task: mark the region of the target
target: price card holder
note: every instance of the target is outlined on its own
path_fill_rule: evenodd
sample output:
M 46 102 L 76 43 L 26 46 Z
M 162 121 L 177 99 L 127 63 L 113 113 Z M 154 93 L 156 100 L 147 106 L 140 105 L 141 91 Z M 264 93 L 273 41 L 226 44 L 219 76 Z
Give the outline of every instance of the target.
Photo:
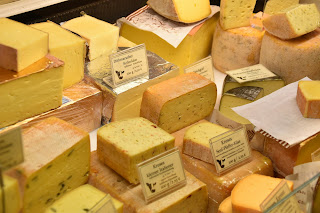
M 320 148 L 318 149 L 311 154 L 311 157 L 313 162 L 318 161 L 320 161 Z
M 183 166 L 179 149 L 176 146 L 175 148 L 156 156 L 141 163 L 137 165 L 141 185 L 144 196 L 147 203 L 151 202 L 172 192 L 186 185 L 186 178 Z
M 112 201 L 112 199 L 110 195 L 109 194 L 103 198 L 91 209 L 90 209 L 89 213 L 117 213 L 117 212 Z
M 209 80 L 214 81 L 214 76 L 213 67 L 212 58 L 213 57 L 209 56 L 205 58 L 190 65 L 184 68 L 184 71 L 185 73 L 194 72 L 201 75 Z
M 216 170 L 219 176 L 246 162 L 246 161 L 250 160 L 251 156 L 251 149 L 248 143 L 248 139 L 247 134 L 245 127 L 241 127 L 234 130 L 231 130 L 227 132 L 210 139 L 209 142 Z

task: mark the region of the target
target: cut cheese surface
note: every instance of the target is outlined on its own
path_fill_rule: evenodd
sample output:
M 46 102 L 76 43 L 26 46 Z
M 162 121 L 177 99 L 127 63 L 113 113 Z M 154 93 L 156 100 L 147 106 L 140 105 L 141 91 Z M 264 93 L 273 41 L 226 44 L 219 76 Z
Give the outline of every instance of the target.
M 186 23 L 191 23 L 199 21 L 209 16 L 211 12 L 210 4 L 210 0 L 197 0 L 199 1 L 193 0 L 148 0 L 147 3 L 151 8 L 161 15 L 165 17 L 174 21 Z
M 170 133 L 174 132 L 206 117 L 212 112 L 216 101 L 217 91 L 215 83 L 196 73 L 187 73 L 160 83 L 150 87 L 144 92 L 141 106 L 140 115 L 156 124 L 161 128 Z
M 218 213 L 233 213 L 232 208 L 231 196 L 227 197 L 219 206 Z
M 264 11 L 264 13 L 271 15 L 273 15 L 283 11 L 284 10 L 294 5 L 299 4 L 299 0 L 270 0 L 268 1 L 267 2 Z
M 296 98 L 298 106 L 303 116 L 307 118 L 320 118 L 320 81 L 299 81 L 298 86 L 297 96 Z
M 64 62 L 64 76 L 63 87 L 64 89 L 71 86 L 76 83 L 80 82 L 84 75 L 84 63 L 86 52 L 85 41 L 72 33 L 64 29 L 58 25 L 52 22 L 48 21 L 48 22 L 39 23 L 31 25 L 32 27 L 40 30 L 49 34 L 49 50 L 50 54 L 58 58 Z
M 2 179 L 3 177 L 4 189 L 3 187 L 5 198 L 4 197 L 5 205 L 5 213 L 16 213 L 20 212 L 21 206 L 21 199 L 19 191 L 19 186 L 17 180 L 13 178 L 6 175 L 3 175 Z M 2 202 L 3 197 L 2 190 L 0 192 L 0 198 Z M 1 202 L 0 203 L 0 207 L 2 213 L 3 206 L 3 203 Z
M 83 15 L 83 16 L 69 20 L 62 25 L 62 27 L 76 33 L 86 40 L 88 44 L 89 48 L 89 60 L 93 60 L 101 55 L 106 54 L 108 55 L 112 53 L 116 52 L 119 35 L 119 29 L 118 27 L 108 23 L 95 18 L 88 15 Z
M 27 213 L 42 212 L 57 199 L 67 192 L 85 183 L 88 179 L 89 171 L 90 149 L 90 143 L 89 134 L 81 130 L 66 122 L 56 118 L 51 117 L 35 125 L 23 133 L 24 162 L 10 170 L 7 173 L 18 180 L 20 187 L 20 191 L 23 198 L 23 208 L 22 212 Z
M 0 38 L 0 67 L 11 70 L 18 71 L 18 72 L 22 70 L 44 57 L 48 52 L 48 40 L 49 38 L 47 33 L 38 30 L 21 23 L 5 18 L 0 18 L 0 27 L 1 31 Z
M 136 118 L 133 118 L 110 123 L 102 127 L 98 130 L 97 151 L 100 160 L 117 172 L 131 183 L 139 183 L 139 180 L 136 165 L 137 164 L 168 150 L 174 147 L 174 137 L 158 127 L 146 119 L 140 117 Z
M 118 42 L 117 46 L 120 47 L 132 47 L 136 46 L 136 44 L 121 36 L 120 36 L 118 40 Z

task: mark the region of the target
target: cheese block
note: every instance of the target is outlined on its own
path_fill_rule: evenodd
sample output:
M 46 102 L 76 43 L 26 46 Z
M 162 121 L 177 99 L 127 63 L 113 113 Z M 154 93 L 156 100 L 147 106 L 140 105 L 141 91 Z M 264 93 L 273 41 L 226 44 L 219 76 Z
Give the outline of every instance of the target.
M 214 164 L 214 160 L 213 160 L 209 142 L 210 139 L 231 130 L 209 122 L 204 122 L 206 123 L 202 123 L 195 125 L 194 125 L 187 130 L 184 136 L 183 143 L 183 153 L 209 163 Z
M 220 5 L 221 10 L 220 15 L 220 23 L 223 30 L 226 30 L 234 28 L 245 27 L 250 25 L 250 19 L 252 14 L 255 7 L 256 1 L 254 0 L 239 1 L 229 0 L 221 0 Z
M 119 35 L 119 29 L 118 27 L 108 23 L 95 18 L 88 15 L 83 15 L 83 16 L 72 19 L 62 24 L 62 27 L 71 31 L 79 35 L 87 41 L 89 47 L 89 51 L 88 56 L 89 56 L 89 60 L 93 60 L 101 55 L 106 54 L 108 55 L 112 53 L 116 52 Z
M 132 47 L 136 46 L 136 44 L 121 36 L 120 36 L 118 40 L 118 42 L 117 46 L 120 47 Z
M 226 30 L 222 29 L 221 25 L 217 24 L 213 40 L 211 53 L 214 67 L 222 72 L 237 69 L 254 65 L 259 63 L 259 59 L 262 40 L 264 33 L 265 32 L 250 26 L 232 29 Z M 258 23 L 262 21 L 258 19 Z
M 135 184 L 139 183 L 138 173 L 135 165 L 174 147 L 174 138 L 170 135 L 146 119 L 139 117 L 109 123 L 99 129 L 97 135 L 98 135 L 97 144 L 97 153 L 101 161 L 117 172 L 131 183 Z
M 57 213 L 78 212 L 88 212 L 98 203 L 107 196 L 107 194 L 103 192 L 89 184 L 85 184 L 69 192 L 56 201 L 46 209 L 45 213 Z M 117 211 L 117 213 L 122 213 L 123 211 L 123 203 L 113 198 L 111 198 L 114 206 Z
M 297 96 L 296 95 L 297 104 L 303 116 L 307 118 L 320 118 L 320 81 L 299 81 L 298 85 Z
M 90 143 L 89 134 L 66 122 L 56 118 L 51 117 L 35 125 L 23 133 L 22 137 L 23 141 L 24 159 L 23 163 L 8 171 L 7 174 L 17 179 L 19 183 L 21 195 L 23 199 L 23 207 L 22 212 L 27 213 L 42 212 L 56 200 L 69 191 L 87 182 L 89 173 L 90 147 Z
M 18 73 L 7 69 L 0 68 L 0 128 L 10 125 L 25 119 L 42 113 L 55 108 L 59 107 L 62 103 L 63 70 L 63 62 L 52 56 L 48 55 L 47 56 L 28 67 Z
M 300 37 L 289 40 L 282 40 L 268 33 L 265 34 L 262 41 L 260 56 L 260 63 L 270 70 L 284 79 L 287 84 L 297 81 L 301 79 L 306 76 L 314 80 L 320 80 L 320 74 L 319 70 L 320 64 L 320 29 L 319 29 Z
M 5 205 L 5 213 L 16 213 L 20 212 L 21 206 L 21 200 L 19 190 L 19 186 L 17 180 L 13 178 L 6 175 L 2 175 L 4 185 L 3 192 L 4 190 L 5 199 L 4 197 Z M 2 190 L 0 190 L 0 200 L 1 200 L 0 205 L 1 213 L 3 209 L 3 205 L 2 201 L 3 197 Z
M 226 92 L 222 95 L 220 103 L 219 110 L 224 116 L 233 120 L 241 124 L 251 124 L 251 122 L 245 118 L 239 115 L 231 109 L 234 107 L 241 106 L 252 102 L 262 97 L 264 93 L 263 88 L 259 87 L 245 86 L 243 87 L 238 87 L 230 90 Z
M 155 53 L 166 60 L 180 67 L 180 73 L 183 74 L 184 72 L 183 68 L 190 64 L 195 62 L 208 56 L 210 53 L 215 26 L 219 19 L 219 13 L 216 13 L 215 15 L 208 19 L 203 23 L 194 27 L 178 46 L 179 47 L 175 48 L 164 40 L 152 32 L 141 30 L 133 26 L 123 23 L 120 30 L 120 35 L 133 42 L 137 44 L 145 44 L 147 49 Z
M 218 213 L 233 213 L 232 208 L 231 196 L 227 197 L 219 206 Z
M 174 132 L 204 118 L 212 113 L 215 104 L 217 93 L 217 89 L 215 83 L 196 73 L 188 73 L 162 82 L 147 88 L 143 95 L 140 113 L 141 117 L 144 117 L 156 124 L 161 128 L 170 133 Z
M 172 213 L 178 212 L 183 213 L 195 212 L 204 213 L 207 211 L 208 199 L 208 194 L 206 185 L 187 172 L 186 173 L 187 185 L 171 193 L 148 204 L 145 202 L 142 190 L 141 185 L 132 186 L 129 182 L 105 165 L 99 160 L 96 152 L 92 152 L 91 157 L 91 161 L 89 183 L 104 192 L 109 194 L 123 203 L 124 205 L 123 211 L 127 213 L 147 213 L 151 212 Z
M 191 23 L 200 21 L 205 18 L 209 16 L 211 12 L 210 4 L 210 0 L 201 0 L 197 1 L 191 0 L 148 0 L 147 3 L 149 6 L 159 14 L 165 17 L 174 21 L 186 23 Z
M 76 83 L 82 81 L 84 74 L 84 63 L 86 52 L 85 40 L 82 39 L 70 32 L 62 28 L 58 25 L 52 22 L 48 21 L 46 22 L 29 25 L 34 28 L 38 29 L 49 34 L 49 50 L 50 54 L 58 58 L 64 62 L 64 74 L 63 87 L 64 89 L 71 86 Z
M 320 13 L 320 0 L 300 0 L 299 3 L 302 4 L 310 4 L 315 3 Z
M 262 212 L 260 206 L 260 205 L 267 197 L 280 183 L 284 179 L 270 177 L 256 174 L 252 174 L 241 180 L 238 183 L 234 188 L 231 194 L 231 199 L 233 212 L 237 213 L 244 212 Z M 290 189 L 293 190 L 293 181 L 286 181 Z
M 299 4 L 299 0 L 270 0 L 268 1 L 267 2 L 264 11 L 264 13 L 271 15 L 273 15 L 279 13 L 288 8 L 294 5 Z
M 303 35 L 313 31 L 320 26 L 320 14 L 315 4 L 299 4 L 290 7 L 280 13 L 266 17 L 263 21 L 263 24 L 267 32 L 279 38 L 286 40 L 295 38 Z
M 47 33 L 38 30 L 21 23 L 5 18 L 0 18 L 0 27 L 1 31 L 0 38 L 0 68 L 12 70 L 19 72 L 42 58 L 45 57 L 48 52 L 48 40 L 49 38 Z

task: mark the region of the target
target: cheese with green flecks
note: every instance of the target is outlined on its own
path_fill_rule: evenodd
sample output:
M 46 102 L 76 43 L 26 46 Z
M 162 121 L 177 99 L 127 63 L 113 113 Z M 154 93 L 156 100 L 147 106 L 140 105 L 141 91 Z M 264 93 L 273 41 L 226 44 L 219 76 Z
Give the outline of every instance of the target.
M 296 95 L 297 104 L 303 116 L 307 118 L 320 118 L 320 81 L 299 81 L 298 85 L 297 96 Z
M 16 213 L 20 212 L 21 206 L 21 200 L 19 190 L 19 186 L 17 180 L 13 178 L 6 175 L 3 175 L 2 178 L 3 178 L 5 199 L 5 213 Z M 3 207 L 2 200 L 2 190 L 0 190 L 0 201 L 1 199 L 0 206 L 0 211 L 2 212 Z
M 294 5 L 299 4 L 299 0 L 269 0 L 266 4 L 264 11 L 264 13 L 271 15 L 273 15 L 283 11 L 284 10 Z
M 25 159 L 23 163 L 8 171 L 7 174 L 17 179 L 20 186 L 20 190 L 23 202 L 23 207 L 22 212 L 27 213 L 42 212 L 56 200 L 69 191 L 87 182 L 89 173 L 90 149 L 90 143 L 89 134 L 82 130 L 62 120 L 51 117 L 33 126 L 22 134 L 23 143 L 24 157 Z

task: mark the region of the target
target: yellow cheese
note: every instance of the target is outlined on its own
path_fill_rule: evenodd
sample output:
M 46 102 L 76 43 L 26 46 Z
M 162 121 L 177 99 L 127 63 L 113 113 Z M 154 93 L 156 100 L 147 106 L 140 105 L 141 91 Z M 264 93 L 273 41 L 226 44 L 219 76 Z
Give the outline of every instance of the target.
M 145 202 L 140 184 L 134 186 L 127 181 L 111 169 L 103 164 L 98 158 L 97 153 L 93 152 L 91 155 L 91 160 L 89 182 L 88 183 L 109 194 L 120 201 L 124 203 L 124 212 L 129 213 L 147 213 L 151 212 L 172 213 L 186 213 L 195 212 L 204 213 L 207 211 L 208 199 L 208 193 L 206 185 L 187 172 L 186 171 L 187 185 L 171 193 L 148 204 Z
M 299 4 L 299 0 L 269 0 L 266 4 L 264 11 L 266 13 L 270 15 L 273 15 L 283 11 L 284 10 L 294 5 Z
M 136 44 L 121 36 L 120 36 L 118 40 L 118 42 L 117 46 L 120 47 L 132 47 L 136 46 Z
M 214 164 L 210 147 L 209 140 L 214 137 L 229 131 L 229 129 L 223 127 L 209 122 L 205 122 L 207 123 L 202 123 L 195 125 L 194 125 L 187 130 L 184 136 L 183 147 L 183 153 L 209 163 Z
M 313 31 L 320 26 L 320 14 L 315 4 L 299 4 L 290 7 L 280 13 L 274 15 L 268 16 L 263 20 L 263 24 L 267 32 L 279 38 L 286 40 L 295 38 L 303 35 Z
M 320 118 L 320 81 L 299 81 L 298 85 L 297 98 L 296 96 L 297 104 L 303 116 L 307 118 Z
M 320 74 L 319 70 L 320 64 L 320 29 L 319 29 L 300 37 L 289 40 L 282 40 L 268 33 L 265 34 L 262 41 L 260 56 L 260 63 L 268 69 L 283 78 L 287 84 L 297 81 L 307 76 L 314 80 L 320 80 Z
M 248 26 L 250 25 L 250 19 L 254 9 L 256 2 L 255 0 L 236 1 L 234 0 L 221 0 L 220 5 L 221 11 L 220 18 L 220 22 L 222 29 L 226 30 L 229 29 Z
M 89 184 L 85 184 L 69 192 L 56 201 L 46 209 L 45 213 L 59 213 L 84 212 L 88 212 L 99 202 L 104 198 L 108 195 L 107 194 L 103 192 Z M 123 211 L 123 204 L 119 201 L 113 198 L 111 198 L 114 206 L 117 211 L 117 213 L 122 213 Z
M 17 73 L 12 71 L 0 68 L 0 128 L 10 125 L 25 119 L 58 107 L 62 104 L 62 95 L 63 73 L 62 62 L 52 56 L 48 55 L 47 57 L 43 58 L 25 69 Z
M 315 3 L 320 13 L 320 0 L 300 0 L 299 3 L 302 4 L 310 4 Z
M 67 29 L 79 35 L 87 41 L 89 48 L 89 60 L 93 60 L 101 55 L 106 54 L 108 55 L 112 53 L 116 52 L 119 35 L 119 29 L 118 27 L 90 16 L 88 15 L 83 15 L 83 16 L 69 20 L 62 25 L 62 27 Z
M 144 92 L 141 107 L 140 116 L 148 119 L 159 126 L 161 128 L 170 133 L 174 132 L 204 118 L 212 113 L 216 101 L 217 91 L 215 83 L 196 73 L 187 73 L 152 86 L 150 87 Z
M 52 22 L 51 21 L 30 25 L 34 28 L 38 29 L 45 32 L 49 34 L 49 50 L 50 54 L 65 62 L 64 69 L 64 74 L 63 87 L 64 89 L 71 86 L 76 83 L 80 82 L 84 75 L 84 63 L 86 52 L 85 41 L 72 33 L 62 28 L 58 25 Z
M 0 18 L 0 27 L 1 31 L 0 38 L 0 67 L 11 70 L 18 71 L 18 72 L 22 70 L 44 57 L 48 52 L 48 34 L 18 22 L 5 18 Z
M 192 0 L 148 0 L 147 3 L 151 8 L 161 15 L 165 17 L 174 21 L 186 23 L 191 23 L 199 21 L 209 16 L 211 12 L 210 4 L 210 0 L 200 0 L 196 1 Z
M 219 206 L 218 213 L 233 213 L 232 208 L 231 196 L 227 197 Z
M 2 178 L 3 178 L 4 188 L 3 187 L 5 198 L 4 197 L 5 203 L 5 213 L 16 213 L 20 212 L 21 206 L 21 200 L 19 190 L 19 186 L 17 180 L 13 178 L 6 175 L 3 175 Z M 0 201 L 1 199 L 0 206 L 0 212 L 2 212 L 3 206 L 2 199 L 3 193 L 2 195 L 2 190 L 0 190 Z
M 97 148 L 97 152 L 100 160 L 117 172 L 131 183 L 139 183 L 138 173 L 135 165 L 174 147 L 174 138 L 169 134 L 159 128 L 154 124 L 143 118 L 139 117 L 137 118 L 133 118 L 110 123 L 102 127 L 98 131 Z
M 180 67 L 180 74 L 184 73 L 183 68 L 188 65 L 208 56 L 210 53 L 212 42 L 213 35 L 215 27 L 219 17 L 219 12 L 212 17 L 196 27 L 192 29 L 189 33 L 180 44 L 177 48 L 175 48 L 154 33 L 138 29 L 130 25 L 124 23 L 121 28 L 120 34 L 127 39 L 137 44 L 145 43 L 147 49 L 155 53 L 171 63 L 175 64 Z
M 8 171 L 7 174 L 17 179 L 19 182 L 21 194 L 23 198 L 23 208 L 22 212 L 27 213 L 42 212 L 57 199 L 67 192 L 87 182 L 89 171 L 90 149 L 90 143 L 89 134 L 81 130 L 66 122 L 56 118 L 51 117 L 35 125 L 23 133 L 23 138 L 24 162 Z

